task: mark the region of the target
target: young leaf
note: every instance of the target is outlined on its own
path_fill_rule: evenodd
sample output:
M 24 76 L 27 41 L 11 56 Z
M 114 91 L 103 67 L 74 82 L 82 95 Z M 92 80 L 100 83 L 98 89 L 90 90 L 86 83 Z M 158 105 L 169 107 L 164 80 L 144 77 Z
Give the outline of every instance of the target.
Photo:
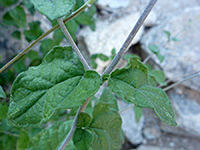
M 73 8 L 75 4 L 75 0 L 52 0 L 54 1 L 48 0 L 31 0 L 31 1 L 34 5 L 35 8 L 42 14 L 43 14 L 52 20 L 55 19 L 59 18 L 65 15 L 70 13 Z
M 31 67 L 26 71 L 20 74 L 16 79 L 12 87 L 10 103 L 8 115 L 8 123 L 17 126 L 36 126 L 40 125 L 48 120 L 53 115 L 56 110 L 61 108 L 65 109 L 80 106 L 83 104 L 86 99 L 92 96 L 97 92 L 100 87 L 102 83 L 99 74 L 94 71 L 86 71 L 75 53 L 73 52 L 71 47 L 54 47 L 45 57 L 40 65 L 36 67 Z
M 166 78 L 164 72 L 160 70 L 153 70 L 149 72 L 150 76 L 153 76 L 160 85 L 166 85 L 166 81 L 165 83 Z
M 67 121 L 63 123 L 64 122 L 60 121 L 58 122 L 49 128 L 45 130 L 44 130 L 40 133 L 31 139 L 30 140 L 29 146 L 27 150 L 57 150 L 58 148 L 61 144 L 70 130 L 73 123 L 73 121 Z M 72 141 L 71 140 L 66 148 L 66 149 L 73 150 L 77 150 L 74 146 Z
M 21 40 L 21 35 L 20 31 L 17 30 L 12 33 L 12 37 L 18 40 Z
M 0 98 L 6 98 L 6 95 L 2 87 L 0 85 Z
M 149 47 L 148 47 L 150 51 L 152 51 L 157 57 L 161 63 L 164 61 L 164 56 L 160 54 L 160 50 L 158 46 L 156 45 L 149 45 Z
M 101 103 L 105 103 L 110 105 L 110 108 L 114 108 L 113 109 L 118 111 L 117 99 L 115 97 L 112 93 L 108 88 L 104 88 L 102 95 L 101 95 L 99 100 Z
M 83 112 L 79 114 L 78 117 L 77 125 L 75 126 L 80 127 L 88 127 L 90 124 L 92 119 L 89 114 L 85 113 L 84 114 Z
M 44 33 L 43 32 L 43 31 L 40 27 L 40 22 L 38 21 L 33 21 L 35 22 L 30 22 L 29 25 L 30 29 L 29 30 L 25 30 L 24 33 L 25 36 L 27 41 L 30 42 L 33 40 L 35 40 Z
M 164 122 L 171 125 L 176 125 L 175 118 L 171 104 L 167 96 L 163 90 L 162 89 L 153 87 L 148 85 L 149 84 L 148 79 L 148 72 L 146 67 L 136 58 L 131 58 L 129 63 L 126 68 L 118 69 L 112 73 L 108 81 L 108 86 L 112 91 L 116 93 L 117 96 L 138 106 L 143 108 L 147 107 L 152 108 L 159 118 Z

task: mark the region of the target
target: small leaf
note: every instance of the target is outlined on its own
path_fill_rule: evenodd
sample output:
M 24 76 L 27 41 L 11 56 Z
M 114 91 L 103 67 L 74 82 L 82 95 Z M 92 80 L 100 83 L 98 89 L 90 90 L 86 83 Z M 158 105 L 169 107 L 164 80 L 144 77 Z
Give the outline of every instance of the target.
M 75 4 L 75 0 L 53 0 L 55 1 L 47 0 L 31 0 L 31 1 L 34 5 L 37 10 L 42 14 L 43 14 L 52 20 L 55 19 L 59 18 L 65 15 L 70 13 L 72 10 Z
M 165 30 L 163 32 L 167 35 L 168 41 L 169 43 L 171 39 L 171 33 L 169 31 Z
M 165 83 L 166 78 L 164 72 L 160 70 L 152 70 L 152 72 L 151 70 L 149 74 L 155 78 L 157 82 L 161 85 L 166 85 L 166 81 Z
M 30 42 L 33 40 L 35 40 L 44 33 L 43 32 L 43 31 L 40 27 L 40 22 L 39 21 L 36 21 L 29 23 L 29 27 L 30 29 L 29 30 L 25 30 L 24 33 L 25 36 L 27 41 Z
M 114 47 L 111 52 L 111 60 L 113 60 L 116 55 L 116 49 Z
M 83 112 L 78 115 L 77 125 L 75 126 L 80 127 L 88 127 L 91 122 L 92 118 L 90 117 L 91 116 L 86 113 L 83 113 Z
M 161 63 L 164 61 L 164 56 L 160 54 L 160 50 L 158 46 L 154 44 L 152 45 L 150 45 L 148 46 L 149 50 L 155 54 Z
M 140 61 L 140 57 L 138 55 L 132 54 L 126 54 L 122 57 L 127 61 L 131 60 L 129 59 L 133 57 L 134 57 L 139 59 Z
M 12 34 L 12 37 L 18 40 L 21 40 L 21 35 L 20 31 L 16 31 L 18 30 L 14 31 Z
M 44 130 L 37 135 L 31 139 L 29 145 L 28 150 L 57 150 L 62 143 L 66 136 L 70 130 L 73 123 L 73 121 L 67 121 L 63 123 L 64 122 L 60 121 L 58 122 L 49 128 L 45 130 Z M 67 149 L 72 150 L 76 150 L 76 148 L 74 146 L 72 141 L 71 140 L 66 148 Z
M 26 130 L 21 130 L 19 138 L 17 142 L 17 150 L 26 150 L 24 149 L 28 148 L 29 140 L 29 136 Z
M 24 10 L 21 6 L 17 6 L 17 7 L 13 9 L 8 12 L 3 16 L 3 20 L 4 24 L 8 25 L 12 25 L 17 27 L 20 28 L 25 28 L 26 26 L 26 15 Z
M 143 114 L 142 108 L 135 106 L 133 108 L 135 115 L 135 119 L 137 123 L 139 123 L 141 118 Z
M 8 123 L 17 126 L 36 126 L 40 125 L 50 119 L 56 110 L 63 108 L 64 109 L 77 107 L 82 105 L 86 99 L 94 95 L 99 89 L 102 82 L 100 78 L 99 74 L 94 71 L 86 71 L 75 53 L 73 52 L 71 47 L 54 47 L 45 57 L 40 65 L 36 67 L 31 67 L 26 71 L 20 74 L 16 79 L 12 87 L 10 103 L 8 115 Z
M 78 150 L 89 150 L 90 148 L 90 143 L 92 142 L 93 138 L 92 134 L 86 130 L 80 129 L 82 128 L 77 128 L 74 134 L 73 139 L 74 144 Z
M 0 85 L 0 98 L 6 98 L 6 95 L 2 87 Z
M 58 45 L 57 44 L 56 42 L 53 41 L 55 40 L 50 39 L 46 39 L 42 41 L 41 40 L 40 51 L 44 57 L 54 46 Z

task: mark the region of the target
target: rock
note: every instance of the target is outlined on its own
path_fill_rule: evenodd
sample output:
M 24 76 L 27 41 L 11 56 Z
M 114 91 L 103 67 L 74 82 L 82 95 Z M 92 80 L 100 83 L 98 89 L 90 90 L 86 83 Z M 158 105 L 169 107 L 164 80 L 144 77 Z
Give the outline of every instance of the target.
M 182 12 L 171 17 L 161 24 L 153 28 L 143 37 L 141 41 L 143 49 L 148 53 L 151 53 L 148 48 L 149 45 L 154 45 L 154 44 L 158 46 L 161 52 L 161 54 L 165 56 L 165 60 L 161 65 L 165 73 L 167 78 L 171 79 L 172 81 L 176 81 L 180 80 L 185 76 L 189 75 L 200 70 L 200 51 L 199 47 L 200 39 L 199 37 L 200 33 L 200 16 L 199 18 L 200 12 L 200 7 L 195 7 L 188 9 L 186 9 Z M 182 83 L 186 86 L 195 90 L 200 91 L 200 78 L 196 78 Z M 168 39 L 165 33 L 163 31 L 166 30 L 171 34 L 170 41 Z M 152 58 L 158 63 L 159 62 L 156 57 Z
M 169 16 L 174 15 L 178 12 L 183 12 L 181 11 L 187 8 L 193 7 L 200 6 L 200 1 L 198 0 L 189 0 L 191 1 L 184 0 L 180 0 L 176 1 L 172 0 L 159 0 L 154 7 L 153 10 L 156 14 L 157 16 L 157 20 L 158 22 L 162 22 L 163 20 Z M 142 11 L 143 11 L 149 1 L 150 0 L 131 0 L 129 5 L 130 6 L 126 8 L 127 12 L 129 12 L 129 13 L 136 10 L 141 12 Z
M 164 131 L 167 132 L 180 135 L 189 136 L 193 136 L 200 137 L 200 93 L 195 92 L 190 90 L 183 87 L 177 87 L 173 90 L 169 91 L 169 94 L 168 92 L 169 97 L 172 101 L 173 107 L 175 111 L 176 115 L 176 120 L 178 124 L 178 127 L 173 127 L 163 124 L 161 126 Z
M 155 12 L 151 11 L 147 18 L 146 19 L 144 23 L 144 26 L 147 27 L 151 27 L 155 25 L 157 20 L 157 17 Z
M 145 128 L 143 132 L 144 135 L 147 140 L 153 140 L 158 139 L 161 135 L 160 128 L 152 127 L 154 128 Z
M 130 110 L 127 110 L 121 113 L 120 114 L 122 118 L 122 129 L 126 138 L 134 145 L 140 144 L 141 143 L 143 139 L 142 134 L 142 129 L 144 125 L 144 117 L 141 118 L 139 123 L 137 123 L 135 119 L 135 115 L 133 109 L 128 109 Z M 119 110 L 125 108 L 129 105 L 131 104 L 129 104 L 124 102 L 120 100 L 118 102 Z
M 175 149 L 164 147 L 150 146 L 142 146 L 144 145 L 140 146 L 137 150 L 175 150 Z
M 96 22 L 96 30 L 95 32 L 91 31 L 87 26 L 85 29 L 81 30 L 77 36 L 77 38 L 79 42 L 79 47 L 82 47 L 88 51 L 90 55 L 98 53 L 102 53 L 106 55 L 110 56 L 113 48 L 117 48 L 116 49 L 117 52 L 121 47 L 123 43 L 126 39 L 136 22 L 139 16 L 139 13 L 134 13 L 122 18 L 117 20 L 111 23 L 112 22 L 104 21 L 100 21 L 100 20 Z M 131 44 L 135 44 L 140 40 L 142 33 L 143 35 L 144 28 L 142 27 L 139 31 L 137 35 Z
M 123 8 L 128 6 L 129 4 L 129 0 L 122 0 L 124 1 L 118 0 L 105 0 L 107 1 L 103 0 L 98 0 L 98 4 L 102 6 L 103 7 L 107 7 L 107 6 L 111 8 L 119 8 L 123 7 Z

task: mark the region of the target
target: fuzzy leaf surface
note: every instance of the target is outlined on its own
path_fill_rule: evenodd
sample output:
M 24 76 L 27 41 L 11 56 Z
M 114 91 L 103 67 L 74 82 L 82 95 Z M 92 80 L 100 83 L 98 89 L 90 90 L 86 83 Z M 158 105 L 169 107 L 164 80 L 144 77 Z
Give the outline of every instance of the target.
M 26 71 L 20 74 L 16 79 L 12 87 L 10 103 L 8 115 L 8 123 L 17 126 L 36 126 L 40 125 L 48 120 L 54 114 L 56 110 L 62 108 L 64 109 L 77 107 L 82 105 L 86 99 L 94 95 L 99 89 L 102 82 L 99 75 L 94 71 L 86 71 L 75 53 L 73 52 L 71 47 L 54 47 L 45 57 L 40 65 L 36 67 L 31 67 Z
M 52 20 L 55 19 L 59 18 L 69 13 L 70 13 L 73 8 L 75 4 L 75 0 L 52 0 L 54 1 L 48 0 L 31 0 L 31 1 L 34 5 L 35 8 L 42 14 L 43 14 Z
M 161 120 L 167 124 L 176 126 L 175 116 L 170 102 L 167 96 L 163 90 L 162 89 L 150 86 L 149 85 L 147 68 L 136 58 L 131 58 L 129 63 L 125 68 L 119 69 L 118 69 L 112 73 L 108 81 L 108 87 L 119 97 L 140 107 L 144 108 L 148 107 L 149 108 L 153 108 L 154 111 Z

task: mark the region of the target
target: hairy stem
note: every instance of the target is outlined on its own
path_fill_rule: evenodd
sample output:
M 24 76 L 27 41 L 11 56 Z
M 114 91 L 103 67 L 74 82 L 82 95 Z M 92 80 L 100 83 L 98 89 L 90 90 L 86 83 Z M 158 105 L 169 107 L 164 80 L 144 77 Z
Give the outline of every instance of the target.
M 5 65 L 0 69 L 0 73 L 1 73 L 6 69 L 12 64 L 20 58 L 28 51 L 40 41 L 46 37 L 48 35 L 55 30 L 59 28 L 59 25 L 57 25 L 55 26 L 46 32 L 33 42 L 26 48 L 15 57 L 11 60 Z M 68 17 L 63 21 L 65 23 L 69 21 L 75 17 L 82 12 L 92 4 L 95 0 L 88 0 L 84 5 L 74 12 Z
M 111 63 L 102 74 L 101 76 L 103 76 L 103 75 L 111 73 L 114 68 L 117 64 L 128 48 L 131 42 L 134 38 L 140 28 L 148 15 L 157 1 L 158 0 L 150 0 L 150 1 L 142 14 L 138 20 L 136 24 L 130 33 L 128 37 L 121 48 L 118 53 L 115 57 Z
M 59 148 L 59 150 L 65 150 L 65 149 L 72 137 L 76 128 L 77 121 L 78 119 L 78 115 L 85 110 L 85 109 L 89 102 L 91 98 L 88 98 L 82 106 L 80 107 L 79 108 L 77 112 L 72 126 L 68 134 L 63 142 Z
M 63 21 L 61 18 L 56 20 L 58 21 L 60 27 L 62 30 L 64 34 L 71 44 L 72 47 L 78 56 L 80 60 L 83 64 L 84 66 L 87 70 L 91 70 L 91 69 L 87 62 L 84 58 L 76 44 L 72 38 L 69 32 L 68 31 L 68 30 L 63 22 Z

